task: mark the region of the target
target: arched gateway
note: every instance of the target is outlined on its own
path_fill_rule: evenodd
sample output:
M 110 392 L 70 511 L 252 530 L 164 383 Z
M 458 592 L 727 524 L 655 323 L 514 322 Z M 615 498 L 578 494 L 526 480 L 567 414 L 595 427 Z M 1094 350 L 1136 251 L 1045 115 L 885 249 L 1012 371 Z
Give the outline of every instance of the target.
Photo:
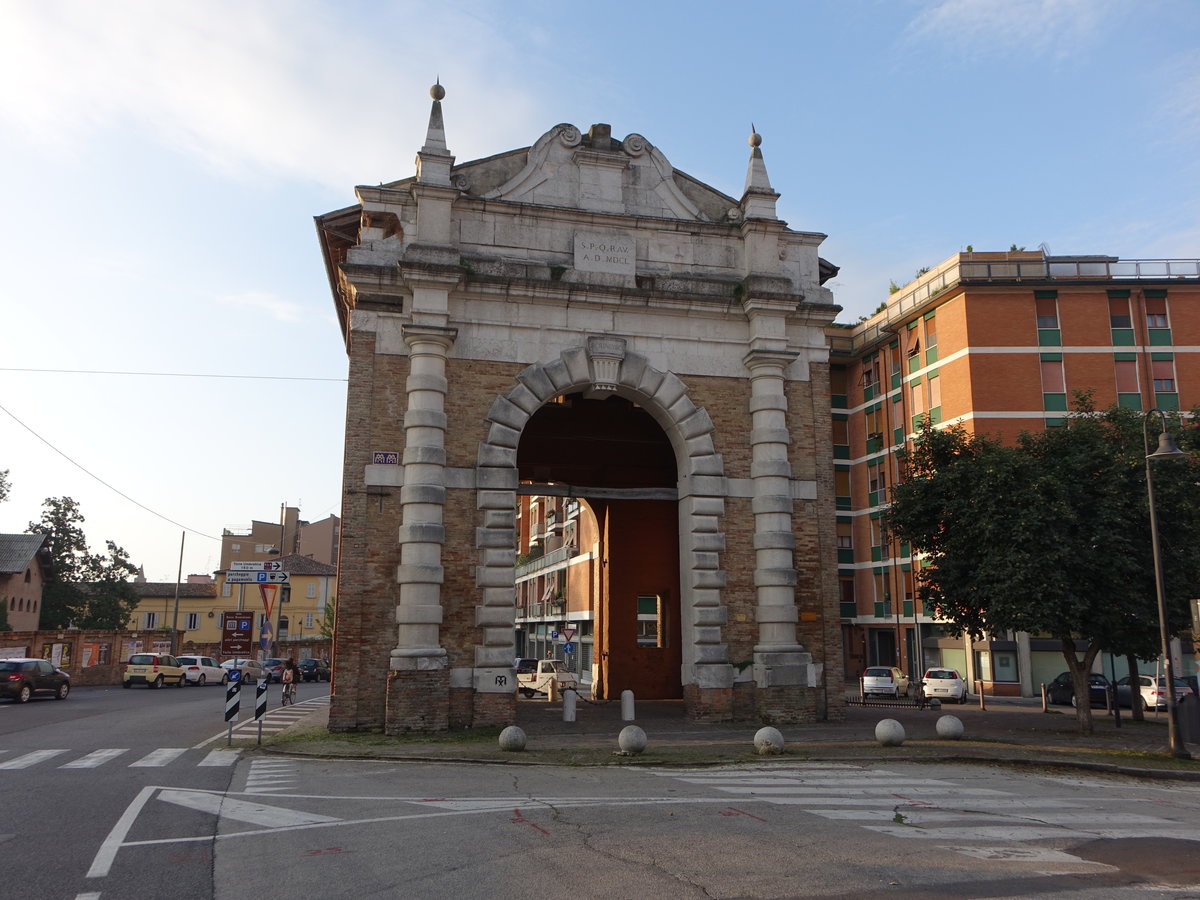
M 783 723 L 820 719 L 842 708 L 826 326 L 838 311 L 822 283 L 837 271 L 816 254 L 824 235 L 790 230 L 779 218 L 756 134 L 741 202 L 674 170 L 662 153 L 638 134 L 616 141 L 607 126 L 555 126 L 531 147 L 456 166 L 446 146 L 439 85 L 414 178 L 357 190 L 359 205 L 318 217 L 317 223 L 350 359 L 332 729 L 406 732 L 509 723 L 515 718 L 514 642 L 518 496 L 544 493 L 581 498 L 601 512 L 596 571 L 601 617 L 637 607 L 630 567 L 652 571 L 671 601 L 671 629 L 663 631 L 665 681 L 622 658 L 624 643 L 596 632 L 606 663 L 637 692 L 642 679 L 650 696 L 682 696 L 691 716 L 716 720 L 753 719 Z M 637 423 L 616 454 L 604 442 L 624 428 L 593 417 Z M 597 679 L 610 676 L 597 658 Z

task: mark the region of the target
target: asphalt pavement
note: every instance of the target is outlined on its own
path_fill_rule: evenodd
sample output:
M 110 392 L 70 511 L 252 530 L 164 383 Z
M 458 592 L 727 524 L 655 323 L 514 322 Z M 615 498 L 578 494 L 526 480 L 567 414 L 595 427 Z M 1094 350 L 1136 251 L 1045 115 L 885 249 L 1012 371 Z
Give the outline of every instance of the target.
M 1093 710 L 1093 733 L 1080 734 L 1074 709 L 1054 706 L 1043 712 L 1040 699 L 987 697 L 985 709 L 978 702 L 922 709 L 879 701 L 863 705 L 850 702 L 841 720 L 779 727 L 786 744 L 776 760 L 969 760 L 1010 764 L 1073 767 L 1144 777 L 1200 780 L 1200 744 L 1186 744 L 1193 759 L 1176 759 L 1168 753 L 1166 713 L 1146 712 L 1144 721 L 1135 723 L 1125 709 L 1119 723 L 1102 709 Z M 563 722 L 563 703 L 539 699 L 518 701 L 516 723 L 527 735 L 523 752 L 500 750 L 497 727 L 432 735 L 332 734 L 327 729 L 328 707 L 321 706 L 264 744 L 263 752 L 312 757 L 479 762 L 536 765 L 697 765 L 765 761 L 754 749 L 754 736 L 761 726 L 754 723 L 707 723 L 688 720 L 681 701 L 637 702 L 633 722 L 623 721 L 619 701 L 595 702 L 579 697 L 574 722 Z M 646 749 L 635 757 L 619 753 L 618 734 L 630 723 L 642 728 L 647 737 Z M 900 746 L 882 746 L 875 736 L 876 725 L 886 718 L 902 724 L 906 738 Z M 963 735 L 958 741 L 938 738 L 937 721 L 948 714 L 962 722 Z

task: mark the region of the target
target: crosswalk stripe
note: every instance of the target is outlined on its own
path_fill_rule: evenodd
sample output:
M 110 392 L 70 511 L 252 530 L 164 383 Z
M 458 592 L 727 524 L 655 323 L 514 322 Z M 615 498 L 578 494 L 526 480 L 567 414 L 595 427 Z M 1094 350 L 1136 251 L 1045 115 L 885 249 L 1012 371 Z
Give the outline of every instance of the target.
M 232 766 L 238 761 L 240 754 L 240 749 L 218 749 L 209 752 L 198 764 L 198 766 L 205 767 L 213 767 Z
M 159 767 L 164 766 L 173 761 L 187 751 L 187 748 L 161 748 L 151 752 L 141 759 L 133 763 L 128 767 Z
M 890 788 L 895 788 L 894 795 L 916 795 L 922 797 L 969 797 L 1003 795 L 1002 791 L 980 788 L 943 787 L 929 786 L 911 786 L 904 784 L 882 785 L 877 788 L 847 788 L 837 790 L 839 796 L 880 796 L 881 792 L 891 792 Z M 734 786 L 714 785 L 716 790 L 726 793 L 752 795 L 766 799 L 778 796 L 816 796 L 832 793 L 830 788 L 802 786 L 763 787 L 757 786 L 743 788 Z
M 65 764 L 59 767 L 65 769 L 74 769 L 95 768 L 129 751 L 126 749 L 113 749 L 102 749 L 94 751 L 81 758 Z
M 65 749 L 54 749 L 30 752 L 0 764 L 0 769 L 7 770 L 22 769 L 30 767 L 39 763 L 70 751 Z

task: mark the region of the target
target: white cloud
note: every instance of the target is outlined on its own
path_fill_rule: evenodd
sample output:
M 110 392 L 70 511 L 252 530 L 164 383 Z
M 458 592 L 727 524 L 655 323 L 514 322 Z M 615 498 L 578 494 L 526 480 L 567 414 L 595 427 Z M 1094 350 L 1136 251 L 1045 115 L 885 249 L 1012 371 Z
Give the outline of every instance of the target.
M 0 130 L 66 157 L 87 154 L 87 140 L 100 129 L 123 129 L 198 158 L 216 170 L 242 178 L 275 175 L 338 187 L 402 178 L 412 174 L 412 158 L 422 142 L 430 104 L 427 88 L 438 74 L 447 87 L 446 116 L 450 149 L 464 159 L 527 143 L 547 125 L 532 122 L 534 100 L 522 87 L 527 73 L 518 51 L 485 18 L 460 10 L 403 2 L 371 6 L 368 22 L 361 8 L 322 0 L 206 1 L 202 3 L 164 3 L 157 0 L 7 0 L 0 38 Z M 404 35 L 418 14 L 421 19 L 419 40 Z
M 1007 55 L 1014 52 L 1029 55 L 1069 56 L 1092 41 L 1101 26 L 1119 6 L 1114 0 L 941 0 L 920 13 L 908 26 L 906 37 L 913 42 L 931 41 L 974 55 Z
M 217 298 L 217 302 L 223 305 L 251 309 L 265 312 L 278 321 L 285 322 L 298 322 L 303 318 L 304 308 L 299 304 L 282 299 L 272 294 L 258 291 L 248 291 L 243 293 L 223 295 Z

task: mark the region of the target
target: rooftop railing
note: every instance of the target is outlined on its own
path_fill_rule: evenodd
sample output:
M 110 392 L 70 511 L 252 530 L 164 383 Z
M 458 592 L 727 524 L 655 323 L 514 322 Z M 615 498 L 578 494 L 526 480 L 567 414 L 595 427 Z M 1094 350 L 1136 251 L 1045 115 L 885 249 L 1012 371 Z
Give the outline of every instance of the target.
M 951 258 L 889 298 L 885 309 L 848 335 L 849 340 L 839 335 L 830 340 L 833 351 L 855 353 L 890 333 L 892 324 L 904 319 L 946 290 L 964 282 L 1008 282 L 1088 279 L 1117 280 L 1180 278 L 1200 278 L 1200 259 L 1180 259 L 1122 260 L 1115 258 L 1084 258 L 1048 257 L 969 260 L 969 254 L 961 254 Z

